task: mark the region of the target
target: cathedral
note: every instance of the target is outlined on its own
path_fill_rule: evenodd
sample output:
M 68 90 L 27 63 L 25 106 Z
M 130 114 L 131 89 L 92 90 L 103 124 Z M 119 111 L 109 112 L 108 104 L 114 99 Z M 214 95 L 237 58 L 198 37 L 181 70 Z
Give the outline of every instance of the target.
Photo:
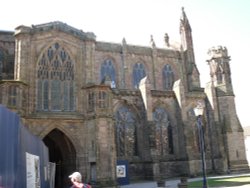
M 198 103 L 203 109 L 201 119 L 204 141 L 206 173 L 222 173 L 248 171 L 248 165 L 245 152 L 243 130 L 237 115 L 235 105 L 235 97 L 231 79 L 230 58 L 226 47 L 218 46 L 209 49 L 207 62 L 210 69 L 210 82 L 203 88 L 200 84 L 200 76 L 195 60 L 191 26 L 184 10 L 182 8 L 180 23 L 180 46 L 174 47 L 169 41 L 169 36 L 165 35 L 166 46 L 158 49 L 151 35 L 151 46 L 139 46 L 127 44 L 125 37 L 120 43 L 113 43 L 97 41 L 94 32 L 85 32 L 59 21 L 29 26 L 20 25 L 13 31 L 0 31 L 0 103 L 20 115 L 22 124 L 26 126 L 30 132 L 42 139 L 48 148 L 50 161 L 56 164 L 55 187 L 68 187 L 69 180 L 68 176 L 74 171 L 82 172 L 84 182 L 94 182 L 97 187 L 118 187 L 117 162 L 126 162 L 127 174 L 130 181 L 139 180 L 160 180 L 175 177 L 185 176 L 194 177 L 202 174 L 202 163 L 197 118 L 194 111 Z

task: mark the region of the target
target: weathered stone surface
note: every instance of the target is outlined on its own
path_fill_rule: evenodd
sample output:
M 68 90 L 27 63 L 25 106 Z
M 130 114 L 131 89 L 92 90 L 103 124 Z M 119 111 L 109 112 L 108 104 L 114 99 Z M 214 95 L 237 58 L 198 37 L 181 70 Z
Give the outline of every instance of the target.
M 0 51 L 5 53 L 0 58 L 1 79 L 0 84 L 0 102 L 21 115 L 23 123 L 34 134 L 43 139 L 50 151 L 50 160 L 57 164 L 58 170 L 56 175 L 58 185 L 67 186 L 68 174 L 76 170 L 82 173 L 85 181 L 95 182 L 96 187 L 117 187 L 116 174 L 116 160 L 124 160 L 128 162 L 128 175 L 130 180 L 153 179 L 165 179 L 169 177 L 196 176 L 202 173 L 196 119 L 193 110 L 199 100 L 205 105 L 205 112 L 203 116 L 203 122 L 205 130 L 205 141 L 207 172 L 225 173 L 229 170 L 235 171 L 249 168 L 246 162 L 242 128 L 236 113 L 228 55 L 224 48 L 209 52 L 212 58 L 208 60 L 212 77 L 211 84 L 204 89 L 200 87 L 199 74 L 194 59 L 191 30 L 187 17 L 183 11 L 181 26 L 182 48 L 172 48 L 170 43 L 167 49 L 159 49 L 156 45 L 150 46 L 144 46 L 128 45 L 124 39 L 121 44 L 96 41 L 95 34 L 76 29 L 61 22 L 53 22 L 29 27 L 21 26 L 16 29 L 15 36 L 8 32 L 0 32 Z M 144 72 L 147 77 L 147 82 L 141 83 L 141 91 L 135 86 L 135 80 L 140 81 Z M 9 68 L 7 59 L 8 55 L 15 57 L 13 64 Z M 169 73 L 174 74 L 174 83 L 167 82 Z M 109 76 L 111 87 L 103 80 L 104 76 Z M 67 90 L 69 82 L 65 77 L 72 78 L 73 85 Z M 39 91 L 39 82 L 46 83 L 46 78 L 49 82 L 48 87 L 45 83 Z M 217 72 L 217 67 L 222 67 L 223 71 Z M 73 104 L 73 108 L 67 108 L 67 104 Z M 66 56 L 71 64 L 64 62 Z M 41 61 L 44 56 L 46 61 Z M 222 63 L 223 67 L 217 64 Z M 110 74 L 114 71 L 115 75 Z

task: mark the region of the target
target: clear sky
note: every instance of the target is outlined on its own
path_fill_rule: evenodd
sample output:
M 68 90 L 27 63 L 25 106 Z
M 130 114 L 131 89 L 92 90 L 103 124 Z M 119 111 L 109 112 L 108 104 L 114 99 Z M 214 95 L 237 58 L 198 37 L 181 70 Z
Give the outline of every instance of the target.
M 181 11 L 181 7 L 184 7 L 192 28 L 194 46 L 195 50 L 196 63 L 200 71 L 202 86 L 210 80 L 209 73 L 209 68 L 206 62 L 206 58 L 207 50 L 211 47 L 219 45 L 226 46 L 231 57 L 231 74 L 236 98 L 236 107 L 239 118 L 243 126 L 250 126 L 250 119 L 248 116 L 248 112 L 250 104 L 250 90 L 248 82 L 250 81 L 250 72 L 248 71 L 250 67 L 250 50 L 249 46 L 250 42 L 250 0 L 69 0 L 42 0 L 38 1 L 34 0 L 4 0 L 1 3 L 0 17 L 1 19 L 0 30 L 8 30 L 13 31 L 16 26 L 23 25 L 29 26 L 54 21 L 62 21 L 73 27 L 87 31 L 94 32 L 98 41 L 121 43 L 124 36 L 128 44 L 141 45 L 149 46 L 150 35 L 153 35 L 157 47 L 164 47 L 164 34 L 168 32 L 171 42 L 180 40 L 179 31 L 179 27 Z

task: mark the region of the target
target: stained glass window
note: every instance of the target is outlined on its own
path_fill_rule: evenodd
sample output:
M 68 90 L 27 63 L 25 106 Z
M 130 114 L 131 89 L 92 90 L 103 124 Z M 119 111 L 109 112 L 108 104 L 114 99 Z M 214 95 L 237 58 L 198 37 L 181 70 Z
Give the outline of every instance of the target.
M 162 71 L 163 77 L 163 89 L 168 90 L 172 90 L 172 88 L 174 81 L 174 74 L 170 65 L 168 64 L 166 64 L 163 69 L 163 73 Z
M 138 88 L 139 86 L 139 84 L 142 78 L 144 78 L 146 76 L 146 72 L 143 64 L 141 63 L 136 63 L 133 68 L 133 84 L 134 88 Z
M 57 43 L 51 45 L 45 53 L 43 53 L 38 63 L 37 78 L 38 78 L 37 87 L 37 98 L 38 100 L 37 105 L 37 109 L 43 111 L 75 111 L 74 82 L 74 76 L 75 66 L 69 55 L 64 48 Z
M 120 156 L 136 156 L 137 154 L 137 139 L 136 126 L 136 122 L 135 115 L 126 107 L 120 107 L 117 111 L 115 115 L 116 121 L 116 135 L 117 155 Z
M 157 151 L 159 155 L 162 155 L 173 154 L 174 150 L 173 142 L 173 138 L 172 127 L 167 113 L 165 109 L 159 107 L 158 109 L 157 107 L 153 113 L 153 116 L 156 126 L 155 132 L 156 146 Z

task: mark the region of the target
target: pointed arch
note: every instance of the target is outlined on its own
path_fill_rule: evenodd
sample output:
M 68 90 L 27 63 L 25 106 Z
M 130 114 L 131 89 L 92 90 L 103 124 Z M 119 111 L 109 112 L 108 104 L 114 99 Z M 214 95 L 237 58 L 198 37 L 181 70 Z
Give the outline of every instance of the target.
M 56 165 L 55 183 L 55 187 L 63 187 L 68 184 L 65 181 L 70 173 L 75 170 L 76 166 L 76 151 L 74 146 L 71 141 L 63 132 L 56 128 L 55 128 L 49 132 L 43 139 L 43 141 L 48 148 L 49 152 L 49 161 L 55 163 Z
M 66 133 L 65 135 L 65 132 L 57 128 L 53 128 L 50 132 L 49 131 L 43 139 L 44 140 L 46 140 L 46 137 L 50 136 L 48 135 L 53 135 L 51 139 L 56 140 L 56 139 L 60 139 L 62 141 L 58 142 L 62 146 L 60 146 L 62 150 L 63 151 L 67 150 L 74 153 L 75 156 L 76 154 L 76 149 L 74 149 L 78 147 L 75 147 L 72 141 L 67 135 Z
M 70 141 L 73 145 L 73 146 L 78 154 L 78 151 L 79 153 L 78 148 L 79 150 L 78 143 L 77 139 L 73 136 L 68 128 L 59 124 L 56 124 L 51 122 L 47 122 L 46 127 L 45 125 L 45 129 L 42 130 L 38 136 L 42 139 L 43 139 L 51 132 L 55 129 L 56 129 L 62 132 Z
M 105 79 L 110 79 L 111 82 L 113 87 L 117 86 L 116 85 L 116 72 L 113 59 L 111 58 L 106 58 L 102 63 L 100 69 L 100 78 L 101 82 L 104 82 Z
M 42 53 L 39 60 L 38 59 L 37 70 L 37 111 L 75 111 L 75 63 L 71 58 L 68 52 L 57 42 L 55 42 Z
M 217 83 L 218 84 L 222 84 L 223 82 L 223 71 L 221 66 L 218 66 L 216 73 Z
M 165 65 L 164 66 L 162 71 L 163 85 L 163 89 L 168 90 L 172 90 L 173 85 L 174 81 L 174 73 L 172 69 L 171 65 L 167 64 Z
M 169 116 L 167 112 L 164 108 L 160 107 L 156 107 L 153 112 L 153 119 L 155 123 L 155 133 L 156 149 L 158 154 L 161 155 L 174 154 L 174 149 L 173 134 L 171 122 Z
M 134 64 L 133 69 L 133 76 L 132 74 L 133 80 L 133 87 L 137 89 L 139 86 L 139 84 L 142 78 L 144 78 L 146 76 L 146 72 L 145 68 L 144 63 L 140 62 L 138 62 Z
M 115 122 L 116 136 L 117 156 L 119 157 L 123 157 L 127 156 L 130 157 L 138 155 L 137 136 L 137 126 L 136 128 L 137 121 L 136 116 L 133 111 L 126 106 L 121 106 L 116 110 L 115 115 Z

